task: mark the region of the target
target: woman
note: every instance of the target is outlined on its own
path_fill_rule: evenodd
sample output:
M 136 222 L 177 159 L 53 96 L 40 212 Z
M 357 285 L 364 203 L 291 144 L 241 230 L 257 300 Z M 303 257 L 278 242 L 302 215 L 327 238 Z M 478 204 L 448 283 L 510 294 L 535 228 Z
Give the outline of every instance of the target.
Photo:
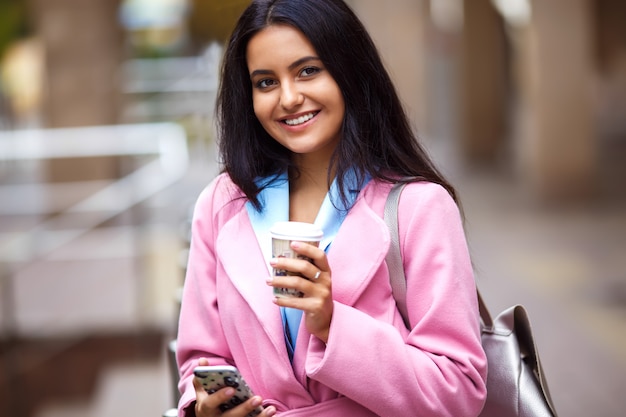
M 178 340 L 181 400 L 179 406 L 180 416 L 245 416 L 262 402 L 264 416 L 478 416 L 485 398 L 486 360 L 480 342 L 479 319 L 473 275 L 454 190 L 437 171 L 414 137 L 396 92 L 371 39 L 354 13 L 340 0 L 254 0 L 238 21 L 225 53 L 218 104 L 220 148 L 224 170 L 202 193 L 195 208 L 190 255 L 181 311 Z M 382 218 L 384 204 L 392 183 L 407 177 L 415 179 L 404 190 L 398 211 L 401 247 L 407 280 L 407 302 L 411 329 L 407 329 L 392 297 L 385 257 L 389 247 L 389 232 Z M 195 365 L 235 365 L 257 396 L 222 415 L 218 406 L 234 394 L 228 388 L 209 395 L 192 375 Z M 314 223 L 324 230 L 324 238 L 319 247 L 294 242 L 293 250 L 313 260 L 271 259 L 269 229 L 274 222 L 287 220 Z M 274 298 L 273 287 L 291 288 L 305 293 L 302 298 Z M 303 276 L 271 276 L 272 268 L 292 271 Z

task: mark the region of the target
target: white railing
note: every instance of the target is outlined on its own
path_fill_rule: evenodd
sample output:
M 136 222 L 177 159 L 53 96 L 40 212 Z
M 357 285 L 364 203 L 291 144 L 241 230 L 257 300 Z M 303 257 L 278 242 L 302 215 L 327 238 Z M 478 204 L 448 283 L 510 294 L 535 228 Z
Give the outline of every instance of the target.
M 0 228 L 0 336 L 24 332 L 41 334 L 53 332 L 57 329 L 68 330 L 68 324 L 54 319 L 54 312 L 47 313 L 42 306 L 37 312 L 26 311 L 15 302 L 16 281 L 23 270 L 34 264 L 41 263 L 47 268 L 46 260 L 51 254 L 68 248 L 79 239 L 111 220 L 156 195 L 183 178 L 187 171 L 189 162 L 186 134 L 182 127 L 173 123 L 150 123 L 144 124 L 101 126 L 0 132 L 0 169 L 8 170 L 19 166 L 62 158 L 115 157 L 137 157 L 131 168 L 137 168 L 117 178 L 65 183 L 49 183 L 44 180 L 24 184 L 22 180 L 0 184 L 0 217 L 6 227 Z M 72 314 L 72 299 L 68 298 L 50 301 L 45 295 L 32 294 L 53 306 L 67 306 L 64 318 Z M 139 256 L 114 244 L 111 246 L 124 256 Z M 95 250 L 88 253 L 96 258 L 107 250 L 99 244 Z M 99 313 L 93 312 L 91 319 L 106 326 L 104 317 L 93 317 Z M 9 223 L 14 219 L 28 218 L 19 226 Z M 127 236 L 127 232 L 119 228 L 115 233 Z M 66 294 L 72 294 L 72 288 L 66 288 Z M 85 317 L 85 326 L 89 326 L 89 317 Z M 135 290 L 141 298 L 143 289 Z M 135 310 L 132 305 L 124 311 Z
M 153 155 L 157 158 L 120 179 L 112 179 L 109 184 L 75 204 L 61 211 L 55 216 L 38 224 L 33 228 L 13 236 L 3 236 L 0 240 L 0 261 L 26 261 L 36 258 L 116 216 L 157 193 L 181 178 L 185 174 L 188 164 L 186 137 L 182 127 L 171 123 L 122 125 L 5 132 L 0 132 L 0 160 L 48 160 L 58 158 L 73 158 L 107 156 L 144 156 Z M 43 213 L 54 207 L 26 205 L 10 197 L 33 191 L 33 184 L 21 185 L 0 185 L 0 214 Z M 66 224 L 65 217 L 82 212 L 89 212 L 93 214 L 81 222 L 81 228 L 77 230 L 66 230 L 60 234 L 57 224 Z M 36 185 L 41 191 L 48 189 L 58 192 L 65 187 L 80 187 L 83 183 L 66 184 L 42 183 Z M 40 239 L 35 243 L 33 239 L 47 233 L 54 233 L 54 238 Z

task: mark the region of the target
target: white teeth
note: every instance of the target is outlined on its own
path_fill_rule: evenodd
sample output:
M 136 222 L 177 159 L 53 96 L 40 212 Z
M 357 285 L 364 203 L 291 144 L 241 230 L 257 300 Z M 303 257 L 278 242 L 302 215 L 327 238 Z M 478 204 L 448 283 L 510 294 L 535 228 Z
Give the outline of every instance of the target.
M 290 126 L 294 126 L 302 124 L 312 119 L 315 115 L 315 113 L 308 113 L 310 114 L 304 115 L 295 119 L 291 119 L 285 120 L 285 123 Z

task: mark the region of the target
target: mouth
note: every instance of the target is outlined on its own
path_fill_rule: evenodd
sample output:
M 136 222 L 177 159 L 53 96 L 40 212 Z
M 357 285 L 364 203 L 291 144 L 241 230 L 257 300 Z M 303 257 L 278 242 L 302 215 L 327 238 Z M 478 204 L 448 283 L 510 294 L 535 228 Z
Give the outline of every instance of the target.
M 296 126 L 301 125 L 309 121 L 315 117 L 319 112 L 315 111 L 317 112 L 311 112 L 300 116 L 295 118 L 285 119 L 282 120 L 282 123 L 284 123 L 289 126 Z

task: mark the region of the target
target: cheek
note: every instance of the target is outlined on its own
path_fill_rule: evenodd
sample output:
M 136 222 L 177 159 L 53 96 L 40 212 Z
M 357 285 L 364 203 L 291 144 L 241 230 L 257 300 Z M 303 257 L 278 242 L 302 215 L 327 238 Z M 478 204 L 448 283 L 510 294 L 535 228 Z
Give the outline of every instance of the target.
M 345 103 L 341 91 L 337 85 L 334 83 L 326 88 L 324 93 L 325 95 L 336 110 L 341 111 L 345 108 Z
M 262 101 L 257 95 L 253 95 L 253 110 L 255 114 L 257 117 L 257 119 L 262 111 L 263 106 L 262 105 Z
M 339 118 L 343 119 L 345 115 L 345 102 L 342 94 L 340 90 L 337 88 L 332 91 L 329 91 L 329 97 L 333 97 L 332 104 L 334 110 Z
M 341 114 L 341 118 L 342 120 L 345 116 L 345 102 L 342 97 L 340 96 L 341 98 L 338 100 L 337 105 L 338 109 Z
M 259 95 L 257 96 L 253 96 L 253 110 L 258 120 L 264 125 L 271 121 L 274 107 L 270 99 L 265 95 Z

